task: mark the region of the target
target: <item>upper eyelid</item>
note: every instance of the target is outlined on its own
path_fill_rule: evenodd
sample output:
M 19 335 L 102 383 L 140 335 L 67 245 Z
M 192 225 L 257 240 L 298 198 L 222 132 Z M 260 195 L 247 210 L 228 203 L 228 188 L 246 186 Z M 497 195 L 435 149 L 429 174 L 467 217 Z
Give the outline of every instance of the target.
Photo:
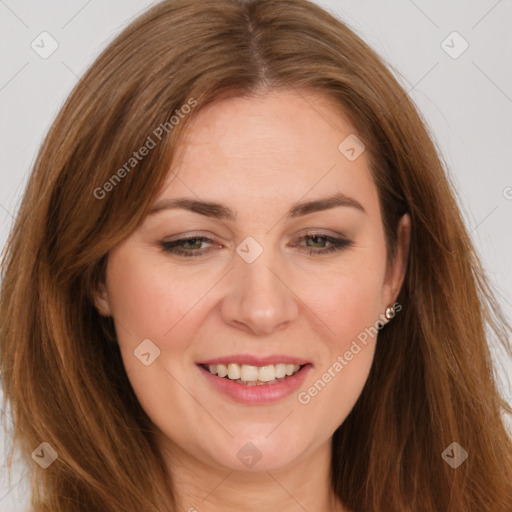
M 213 242 L 217 240 L 226 240 L 224 237 L 203 232 L 196 232 L 192 231 L 190 232 L 186 232 L 182 234 L 173 235 L 172 238 L 164 238 L 163 242 L 171 242 L 190 239 L 193 238 L 205 238 L 209 239 Z M 306 236 L 321 236 L 335 238 L 348 239 L 350 238 L 342 233 L 337 233 L 332 230 L 322 231 L 326 228 L 304 228 L 298 232 L 295 236 L 299 238 Z

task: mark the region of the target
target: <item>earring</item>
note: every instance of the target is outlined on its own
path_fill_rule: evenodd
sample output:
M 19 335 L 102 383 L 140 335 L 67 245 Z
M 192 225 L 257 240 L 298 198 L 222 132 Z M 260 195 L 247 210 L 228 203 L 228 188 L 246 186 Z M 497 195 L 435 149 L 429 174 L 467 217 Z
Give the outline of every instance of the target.
M 389 320 L 393 318 L 395 316 L 396 312 L 394 307 L 393 306 L 389 306 L 386 308 L 385 315 L 388 320 Z

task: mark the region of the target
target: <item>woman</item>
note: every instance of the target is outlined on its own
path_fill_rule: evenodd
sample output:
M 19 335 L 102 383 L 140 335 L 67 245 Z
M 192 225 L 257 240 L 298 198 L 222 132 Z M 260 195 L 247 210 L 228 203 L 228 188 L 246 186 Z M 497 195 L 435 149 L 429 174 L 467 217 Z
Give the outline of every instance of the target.
M 510 512 L 512 504 L 512 445 L 500 412 L 512 412 L 495 387 L 487 334 L 505 343 L 508 327 L 494 299 L 464 225 L 435 148 L 413 104 L 380 59 L 361 39 L 322 9 L 306 1 L 176 0 L 162 2 L 137 19 L 104 51 L 76 87 L 54 123 L 37 158 L 3 262 L 0 327 L 4 391 L 16 425 L 15 438 L 33 470 L 33 511 L 219 510 L 398 511 Z

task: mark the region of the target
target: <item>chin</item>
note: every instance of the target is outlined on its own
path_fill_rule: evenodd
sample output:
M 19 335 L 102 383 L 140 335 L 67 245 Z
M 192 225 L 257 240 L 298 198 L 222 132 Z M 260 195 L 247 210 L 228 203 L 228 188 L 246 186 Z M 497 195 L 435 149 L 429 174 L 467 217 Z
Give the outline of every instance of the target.
M 306 443 L 293 440 L 285 432 L 282 436 L 276 435 L 272 440 L 271 438 L 275 433 L 268 435 L 269 429 L 265 434 L 259 437 L 245 437 L 237 436 L 224 445 L 218 447 L 212 451 L 212 447 L 208 446 L 209 457 L 213 462 L 231 471 L 246 472 L 275 472 L 283 470 L 297 461 L 303 454 L 303 449 L 299 449 L 300 446 L 304 447 Z

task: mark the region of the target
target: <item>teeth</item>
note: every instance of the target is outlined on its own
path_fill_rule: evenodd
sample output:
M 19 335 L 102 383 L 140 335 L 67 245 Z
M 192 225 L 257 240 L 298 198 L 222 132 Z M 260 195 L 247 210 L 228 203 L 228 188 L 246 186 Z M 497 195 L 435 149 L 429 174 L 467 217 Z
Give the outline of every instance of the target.
M 274 381 L 277 379 L 282 379 L 286 376 L 290 376 L 298 372 L 301 366 L 297 365 L 280 363 L 275 365 L 268 365 L 260 367 L 249 365 L 240 365 L 236 363 L 209 365 L 208 368 L 211 374 L 221 377 L 226 377 L 231 380 L 254 383 L 265 383 Z
M 240 367 L 240 379 L 246 382 L 254 382 L 258 380 L 259 372 L 259 371 L 258 367 L 254 366 L 247 365 L 243 365 L 241 366 Z
M 240 365 L 236 364 L 228 364 L 227 369 L 227 374 L 229 379 L 233 380 L 237 380 L 241 378 L 241 369 Z
M 259 368 L 255 367 L 257 370 L 257 379 L 253 379 L 258 380 L 264 382 L 269 382 L 275 380 L 276 376 L 276 370 L 274 365 L 267 365 L 269 366 L 264 366 Z M 242 380 L 247 380 L 243 378 L 242 378 Z
M 222 364 L 218 364 L 220 365 L 213 365 L 215 369 L 212 372 L 212 368 L 210 365 L 210 370 L 213 374 L 217 373 L 219 377 L 226 377 L 228 373 L 227 370 L 226 366 Z
M 280 363 L 280 364 L 275 365 L 275 374 L 276 378 L 283 378 L 286 374 L 286 366 L 288 365 L 284 364 Z
M 294 371 L 294 365 L 292 364 L 287 364 L 286 367 L 285 371 L 288 376 L 292 375 Z

